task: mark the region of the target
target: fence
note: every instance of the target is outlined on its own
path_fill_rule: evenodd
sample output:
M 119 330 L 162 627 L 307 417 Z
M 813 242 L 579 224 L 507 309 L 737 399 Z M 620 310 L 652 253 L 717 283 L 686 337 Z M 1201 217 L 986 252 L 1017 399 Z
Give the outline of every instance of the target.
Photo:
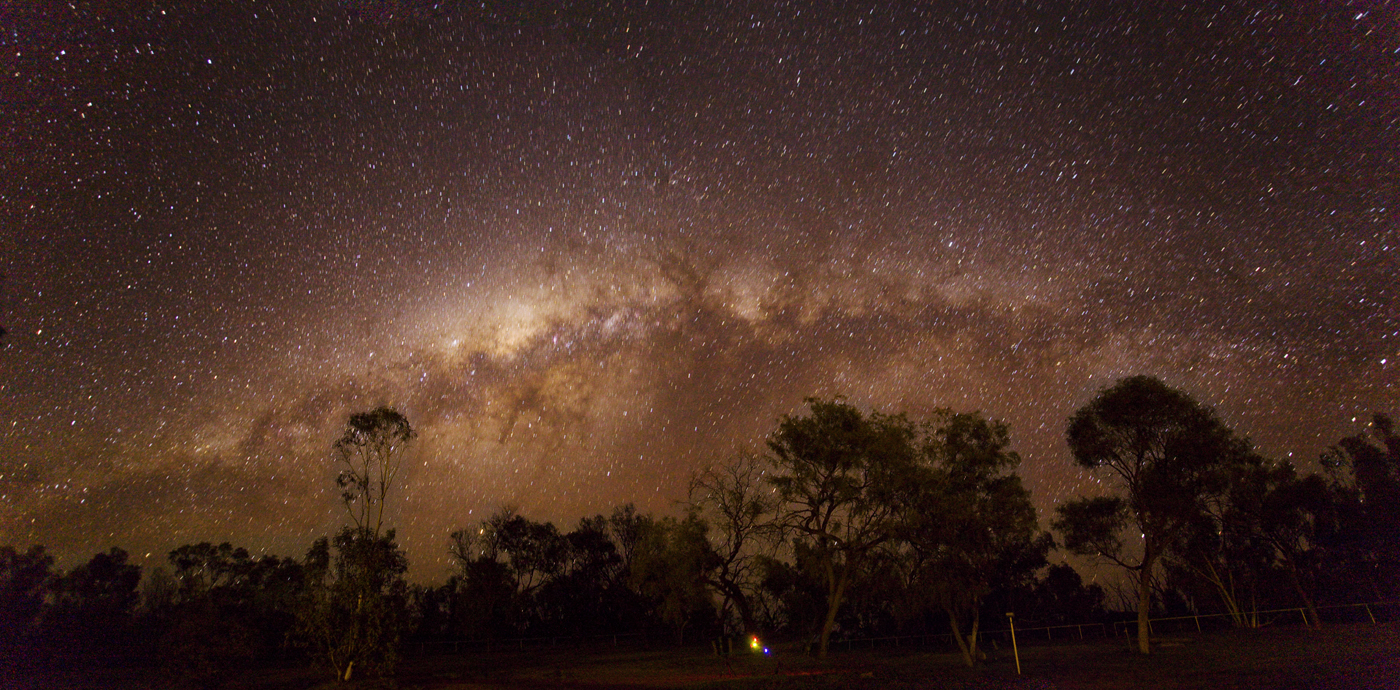
M 419 654 L 427 655 L 482 651 L 560 647 L 639 645 L 665 636 L 653 632 L 577 636 L 546 636 L 483 640 L 434 641 L 414 643 L 414 647 Z M 1017 639 L 1022 645 L 1030 642 L 1079 641 L 1117 637 L 1136 628 L 1136 619 L 1106 623 L 1086 623 L 1016 628 Z M 835 639 L 830 647 L 850 651 L 863 649 L 941 646 L 954 647 L 951 633 Z M 1234 627 L 1229 621 L 1231 614 L 1221 613 L 1150 618 L 1148 622 L 1150 635 L 1168 630 L 1176 632 Z M 1385 601 L 1318 607 L 1317 611 L 1353 611 L 1355 615 L 1348 617 L 1333 615 L 1330 622 L 1391 622 L 1400 617 L 1400 601 Z M 1246 612 L 1261 621 L 1261 625 L 1288 624 L 1307 624 L 1308 616 L 1303 608 L 1287 608 Z M 1010 628 L 979 631 L 979 638 L 1010 643 Z
M 636 646 L 636 640 L 645 641 L 656 638 L 656 634 L 645 632 L 632 633 L 607 634 L 578 636 L 545 636 L 474 640 L 429 641 L 413 643 L 413 647 L 420 655 L 458 654 L 464 651 L 475 651 L 524 650 L 528 648 L 597 646 L 617 647 L 621 644 Z
M 1107 623 L 1092 623 L 1031 627 L 1016 626 L 1017 640 L 1022 644 L 1039 641 L 1078 641 L 1116 637 L 1136 627 L 1137 620 Z M 951 648 L 954 644 L 951 634 L 937 634 L 838 639 L 832 642 L 832 648 L 845 650 L 874 649 L 878 647 L 928 646 L 932 641 Z M 1363 622 L 1378 623 L 1395 621 L 1400 610 L 1400 601 L 1384 601 L 1367 603 L 1316 607 L 1320 616 L 1325 611 L 1353 611 L 1355 615 L 1348 617 L 1332 615 L 1330 622 Z M 1221 613 L 1152 618 L 1148 620 L 1149 634 L 1157 634 L 1165 628 L 1174 628 L 1177 633 L 1194 627 L 1195 632 L 1204 632 L 1203 619 L 1214 629 L 1234 627 L 1229 621 L 1231 614 Z M 1251 617 L 1274 616 L 1273 620 L 1261 621 L 1261 625 L 1286 624 L 1307 624 L 1308 618 L 1304 608 L 1287 608 L 1247 612 Z M 979 631 L 979 638 L 1010 642 L 1010 628 Z M 1225 619 L 1226 625 L 1210 625 L 1215 619 Z M 1329 622 L 1327 616 L 1323 616 L 1323 622 Z
M 1043 633 L 1045 641 L 1064 640 L 1104 639 L 1110 634 L 1108 624 L 1090 623 L 1032 627 L 1016 627 L 1018 641 L 1024 642 L 1031 639 L 1040 639 L 1039 635 Z M 833 641 L 832 648 L 850 650 L 861 649 L 874 649 L 880 646 L 898 648 L 905 646 L 916 647 L 929 646 L 932 641 L 951 648 L 955 644 L 950 633 L 860 638 L 845 638 Z M 979 639 L 1004 639 L 1010 644 L 1009 629 L 979 631 Z M 1063 631 L 1058 639 L 1056 636 L 1057 631 Z
M 1387 601 L 1317 607 L 1319 617 L 1323 617 L 1322 622 L 1328 622 L 1321 612 L 1351 611 L 1356 614 L 1343 620 L 1338 616 L 1332 616 L 1332 622 L 1365 622 L 1376 623 L 1393 621 L 1400 602 Z M 1230 620 L 1234 618 L 1234 614 L 1220 613 L 1216 614 L 1195 614 L 1179 616 L 1152 618 L 1148 620 L 1148 634 L 1156 634 L 1159 629 L 1173 629 L 1177 632 L 1184 630 L 1189 631 L 1188 620 L 1196 632 L 1203 632 L 1202 620 L 1206 621 L 1208 626 L 1217 628 L 1234 627 Z M 1253 627 L 1292 623 L 1308 625 L 1310 620 L 1305 608 L 1298 607 L 1243 612 L 1239 614 L 1257 622 Z M 1112 623 L 1115 637 L 1123 630 L 1135 629 L 1137 622 L 1133 620 Z M 1218 618 L 1228 621 L 1225 626 L 1213 625 Z

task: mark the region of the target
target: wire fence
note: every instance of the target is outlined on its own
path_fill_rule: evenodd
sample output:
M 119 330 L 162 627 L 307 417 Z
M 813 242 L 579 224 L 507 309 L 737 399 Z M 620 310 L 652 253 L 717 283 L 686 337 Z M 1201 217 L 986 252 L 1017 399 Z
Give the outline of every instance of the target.
M 1148 619 L 1148 632 L 1155 635 L 1164 632 L 1203 632 L 1207 629 L 1218 629 L 1234 627 L 1267 627 L 1277 625 L 1310 625 L 1310 617 L 1306 609 L 1301 607 L 1291 607 L 1278 609 L 1243 611 L 1239 613 L 1196 614 Z M 1392 622 L 1400 611 L 1400 602 L 1391 601 L 1322 606 L 1315 607 L 1321 623 Z M 1137 620 L 1113 622 L 1115 637 L 1122 631 L 1127 634 L 1136 630 Z
M 1135 632 L 1137 620 L 1027 627 L 1016 625 L 1015 632 L 1019 644 L 1042 642 L 1070 642 L 1114 638 Z M 1400 600 L 1316 607 L 1323 623 L 1387 623 L 1400 619 Z M 1236 628 L 1234 613 L 1218 613 L 1149 618 L 1149 635 Z M 950 633 L 917 635 L 847 638 L 832 641 L 832 648 L 848 650 L 909 647 L 937 645 L 952 648 L 955 643 Z M 1310 620 L 1305 608 L 1291 608 L 1249 611 L 1241 613 L 1254 628 L 1278 625 L 1307 625 Z M 1011 628 L 979 631 L 979 639 L 996 641 L 1011 644 Z
M 414 643 L 412 649 L 422 655 L 459 654 L 465 652 L 482 652 L 577 647 L 638 647 L 673 642 L 667 634 L 654 632 L 627 633 L 573 636 L 543 636 L 468 640 L 426 641 Z M 1015 633 L 1019 644 L 1050 643 L 1070 643 L 1121 637 L 1135 633 L 1137 620 L 1097 623 L 1077 623 L 1027 627 L 1016 625 Z M 1323 623 L 1386 623 L 1400 620 L 1400 600 L 1316 607 Z M 851 651 L 884 648 L 924 648 L 933 646 L 953 648 L 955 643 L 950 633 L 839 638 L 831 641 L 831 649 Z M 1149 618 L 1149 635 L 1212 631 L 1238 627 L 1235 614 L 1227 613 L 1205 613 Z M 1294 607 L 1242 612 L 1251 627 L 1266 627 L 1280 625 L 1307 625 L 1310 618 L 1305 608 Z M 1010 644 L 1012 631 L 1008 628 L 979 631 L 979 640 Z
M 413 643 L 412 648 L 421 655 L 458 654 L 464 651 L 481 651 L 485 652 L 563 647 L 579 647 L 594 646 L 617 647 L 624 645 L 631 647 L 642 646 L 658 638 L 656 634 L 645 632 L 566 636 L 565 635 L 466 640 L 426 641 Z

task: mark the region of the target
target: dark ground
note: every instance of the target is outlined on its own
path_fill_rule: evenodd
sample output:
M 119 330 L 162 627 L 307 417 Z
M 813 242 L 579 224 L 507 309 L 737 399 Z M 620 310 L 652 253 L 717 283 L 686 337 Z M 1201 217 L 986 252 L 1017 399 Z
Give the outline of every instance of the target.
M 1232 688 L 1400 688 L 1400 624 L 1331 625 L 1320 632 L 1288 627 L 1160 637 L 1151 657 L 1135 655 L 1123 640 L 1031 644 L 1020 649 L 1022 672 L 1018 677 L 1010 649 L 990 649 L 987 663 L 975 670 L 966 669 L 955 652 L 894 649 L 835 652 L 825 662 L 780 648 L 770 657 L 740 654 L 726 660 L 699 649 L 618 650 L 610 647 L 587 649 L 532 649 L 490 653 L 477 652 L 405 659 L 393 681 L 360 681 L 347 687 L 440 690 L 477 690 L 515 688 L 691 688 L 699 690 L 846 688 L 889 690 L 936 688 L 985 689 Z M 5 688 L 168 688 L 171 683 L 138 669 L 111 668 L 97 672 L 55 671 L 41 677 L 0 679 Z M 302 668 L 251 670 L 221 680 L 228 690 L 270 690 L 345 687 L 326 682 L 326 676 Z

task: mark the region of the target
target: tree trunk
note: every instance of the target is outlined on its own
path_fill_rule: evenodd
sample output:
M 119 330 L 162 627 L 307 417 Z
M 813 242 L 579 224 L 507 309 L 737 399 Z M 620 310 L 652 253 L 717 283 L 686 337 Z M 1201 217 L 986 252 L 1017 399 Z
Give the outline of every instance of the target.
M 966 665 L 971 668 L 976 665 L 978 650 L 978 636 L 980 621 L 980 612 L 974 610 L 971 634 L 967 638 L 963 636 L 957 616 L 952 608 L 948 607 L 944 609 L 947 612 L 952 629 L 953 636 L 958 645 Z
M 1295 561 L 1290 557 L 1285 556 L 1284 560 L 1287 566 L 1291 581 L 1295 589 L 1305 606 L 1310 620 L 1309 625 L 1315 629 L 1320 629 L 1322 625 L 1317 609 L 1312 599 L 1308 594 L 1302 584 L 1300 575 Z
M 1197 568 L 1194 570 L 1207 578 L 1215 588 L 1228 612 L 1235 627 L 1247 627 L 1252 628 L 1258 626 L 1252 624 L 1252 618 L 1246 615 L 1235 593 L 1233 575 L 1227 572 L 1223 577 L 1213 563 L 1206 561 L 1207 572 Z
M 747 598 L 742 592 L 736 591 L 732 596 L 740 617 L 746 635 L 753 635 L 757 633 L 757 628 L 752 609 Z
M 1155 560 L 1145 556 L 1142 563 L 1139 578 L 1138 611 L 1138 651 L 1143 654 L 1150 654 L 1149 618 L 1150 614 L 1150 591 L 1152 568 Z
M 740 586 L 732 581 L 720 579 L 712 581 L 714 587 L 720 591 L 725 598 L 725 603 L 722 608 L 727 611 L 728 603 L 733 603 L 741 620 L 744 635 L 753 635 L 757 633 L 757 627 L 750 602 Z
M 819 643 L 819 658 L 826 658 L 828 654 L 829 642 L 829 637 L 846 588 L 849 576 L 849 567 L 841 569 L 839 577 L 832 572 L 835 580 L 828 594 L 828 609 L 824 620 Z

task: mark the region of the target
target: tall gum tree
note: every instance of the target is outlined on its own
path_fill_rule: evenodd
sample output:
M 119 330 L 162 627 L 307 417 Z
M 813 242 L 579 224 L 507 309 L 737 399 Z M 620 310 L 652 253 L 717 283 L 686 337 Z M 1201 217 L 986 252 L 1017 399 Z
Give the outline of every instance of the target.
M 775 522 L 787 533 L 800 539 L 810 548 L 825 592 L 826 609 L 820 633 L 819 655 L 825 658 L 835 621 L 853 576 L 866 566 L 876 550 L 893 538 L 900 515 L 901 490 L 917 471 L 916 429 L 903 415 L 865 414 L 843 401 L 808 398 L 809 416 L 784 416 L 768 442 L 774 473 L 769 479 L 781 497 Z
M 758 455 L 742 451 L 728 462 L 704 468 L 692 477 L 689 487 L 689 510 L 700 515 L 710 527 L 707 538 L 717 558 L 715 568 L 706 574 L 706 582 L 721 598 L 721 622 L 725 621 L 731 605 L 736 609 L 746 636 L 758 633 L 752 600 L 757 584 L 760 559 L 772 544 L 775 531 L 772 516 L 776 502 L 772 490 L 763 480 L 768 470 L 766 462 Z
M 1010 431 L 1004 422 L 988 420 L 979 413 L 957 413 L 942 409 L 926 427 L 923 453 L 928 462 L 926 478 L 908 486 L 911 491 L 900 539 L 909 551 L 902 560 L 910 570 L 910 588 L 944 610 L 966 665 L 973 666 L 982 655 L 977 648 L 982 602 L 996 586 L 1030 582 L 1036 570 L 1043 566 L 1052 541 L 1048 534 L 1039 533 L 1035 509 L 1015 470 L 1021 458 L 1010 449 Z
M 306 559 L 310 584 L 299 609 L 298 634 L 344 683 L 350 681 L 358 669 L 391 675 L 398 658 L 397 649 L 402 630 L 406 585 L 402 578 L 408 562 L 397 546 L 394 529 L 384 530 L 386 500 L 398 481 L 407 450 L 416 434 L 406 417 L 391 407 L 380 407 L 370 411 L 352 414 L 333 448 L 340 470 L 336 480 L 343 502 L 355 526 L 343 528 L 333 541 L 319 540 Z M 333 542 L 336 555 L 332 569 L 329 550 Z
M 393 408 L 380 407 L 370 411 L 351 415 L 341 436 L 333 446 L 341 467 L 336 484 L 342 491 L 342 499 L 358 528 L 371 531 L 377 538 L 382 531 L 387 498 L 402 468 L 402 461 L 409 445 L 416 435 L 406 417 Z
M 1068 423 L 1067 440 L 1077 465 L 1105 474 L 1118 495 L 1080 498 L 1057 507 L 1058 518 L 1051 525 L 1064 535 L 1065 546 L 1076 553 L 1099 556 L 1124 568 L 1136 577 L 1139 651 L 1150 654 L 1149 620 L 1153 571 L 1178 533 L 1205 510 L 1208 499 L 1224 490 L 1229 469 L 1250 455 L 1248 444 L 1222 423 L 1211 409 L 1153 377 L 1135 376 L 1119 380 L 1073 414 Z

